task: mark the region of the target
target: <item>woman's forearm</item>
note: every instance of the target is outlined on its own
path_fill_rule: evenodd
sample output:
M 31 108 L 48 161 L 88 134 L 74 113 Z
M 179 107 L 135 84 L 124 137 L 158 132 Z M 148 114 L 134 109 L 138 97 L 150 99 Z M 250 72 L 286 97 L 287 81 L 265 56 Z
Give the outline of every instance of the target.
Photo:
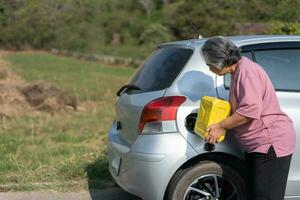
M 228 118 L 224 120 L 219 123 L 221 127 L 227 129 L 231 129 L 235 127 L 246 123 L 249 122 L 250 118 L 245 117 L 235 112 L 234 114 L 233 114 Z

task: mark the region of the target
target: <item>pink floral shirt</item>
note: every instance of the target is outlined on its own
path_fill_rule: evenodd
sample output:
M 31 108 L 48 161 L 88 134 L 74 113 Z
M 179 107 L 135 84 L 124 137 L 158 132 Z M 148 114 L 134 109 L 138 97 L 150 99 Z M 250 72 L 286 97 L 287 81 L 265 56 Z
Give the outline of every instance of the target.
M 281 109 L 272 83 L 265 71 L 256 63 L 245 57 L 242 57 L 238 63 L 236 71 L 232 75 L 230 90 L 230 102 L 232 109 L 232 113 L 236 112 L 241 115 L 252 119 L 250 122 L 236 127 L 233 130 L 236 137 L 248 153 L 253 152 L 267 153 L 268 149 L 272 145 L 276 153 L 277 157 L 281 157 L 289 155 L 293 153 L 295 149 L 296 133 L 292 121 Z

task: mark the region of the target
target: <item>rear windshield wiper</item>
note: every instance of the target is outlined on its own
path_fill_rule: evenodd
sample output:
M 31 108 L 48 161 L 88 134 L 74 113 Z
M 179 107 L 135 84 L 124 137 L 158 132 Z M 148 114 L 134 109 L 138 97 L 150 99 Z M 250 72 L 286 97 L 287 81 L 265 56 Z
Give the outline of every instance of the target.
M 117 96 L 120 96 L 122 92 L 123 92 L 130 89 L 136 90 L 140 90 L 142 89 L 137 86 L 128 84 L 129 85 L 125 85 L 120 88 L 117 93 Z

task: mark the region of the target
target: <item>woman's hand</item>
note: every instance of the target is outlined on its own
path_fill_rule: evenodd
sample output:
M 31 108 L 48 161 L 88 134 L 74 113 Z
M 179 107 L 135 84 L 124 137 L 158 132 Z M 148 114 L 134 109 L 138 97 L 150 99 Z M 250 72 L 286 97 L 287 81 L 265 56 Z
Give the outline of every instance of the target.
M 219 123 L 211 125 L 208 129 L 207 128 L 208 134 L 205 138 L 206 141 L 213 144 L 214 143 L 218 142 L 217 141 L 220 137 L 224 131 L 224 127 L 223 129 L 220 125 L 220 123 Z

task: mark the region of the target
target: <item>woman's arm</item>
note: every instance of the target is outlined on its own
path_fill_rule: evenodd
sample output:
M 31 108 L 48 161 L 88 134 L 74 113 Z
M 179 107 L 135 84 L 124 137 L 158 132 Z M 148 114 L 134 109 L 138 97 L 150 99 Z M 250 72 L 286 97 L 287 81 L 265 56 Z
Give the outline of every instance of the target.
M 229 129 L 231 129 L 237 126 L 242 125 L 250 121 L 251 119 L 252 118 L 248 118 L 241 115 L 235 112 L 235 113 L 226 119 L 220 122 L 219 125 L 220 123 L 220 128 Z
M 207 142 L 214 143 L 215 143 L 222 134 L 225 128 L 226 129 L 231 129 L 237 126 L 239 126 L 243 124 L 247 123 L 252 119 L 243 116 L 235 112 L 235 113 L 226 119 L 220 122 L 209 127 L 207 131 L 210 133 L 205 138 Z

